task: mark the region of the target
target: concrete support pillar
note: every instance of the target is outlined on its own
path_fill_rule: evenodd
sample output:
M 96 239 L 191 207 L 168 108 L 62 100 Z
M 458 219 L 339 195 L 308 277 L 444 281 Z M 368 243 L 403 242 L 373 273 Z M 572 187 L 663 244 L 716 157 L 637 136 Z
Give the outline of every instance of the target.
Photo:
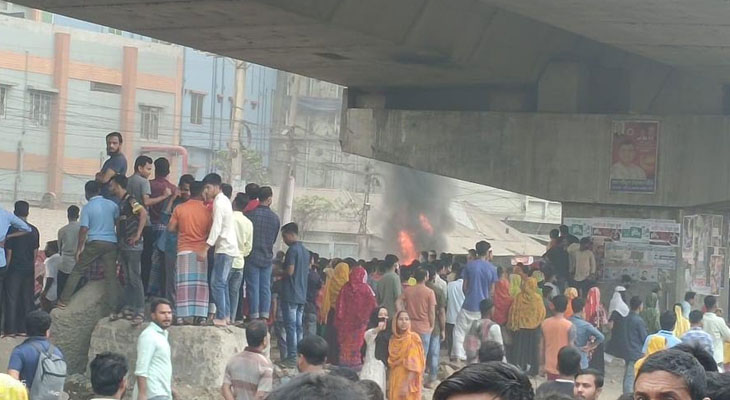
M 584 112 L 588 103 L 589 72 L 586 66 L 577 62 L 549 62 L 538 81 L 537 112 L 575 113 Z
M 134 140 L 136 135 L 135 124 L 135 120 L 137 107 L 136 100 L 137 72 L 138 49 L 135 47 L 124 46 L 123 51 L 122 86 L 121 91 L 120 132 L 123 136 L 124 141 L 123 146 L 123 151 L 127 158 L 129 165 L 133 165 L 134 159 L 136 155 L 134 151 Z
M 49 146 L 49 159 L 47 177 L 47 191 L 55 194 L 59 199 L 63 189 L 64 154 L 66 129 L 66 114 L 68 94 L 68 87 L 70 43 L 70 35 L 67 33 L 59 33 L 54 34 L 54 62 L 53 73 L 54 87 L 58 92 L 52 110 L 52 125 Z

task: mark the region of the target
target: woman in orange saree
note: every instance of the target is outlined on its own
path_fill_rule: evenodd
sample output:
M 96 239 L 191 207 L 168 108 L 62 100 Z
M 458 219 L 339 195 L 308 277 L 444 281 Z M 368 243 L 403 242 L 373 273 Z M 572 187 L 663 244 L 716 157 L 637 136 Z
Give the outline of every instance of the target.
M 423 375 L 425 370 L 425 356 L 422 343 L 419 335 L 411 330 L 410 318 L 407 312 L 401 311 L 396 314 L 393 324 L 393 334 L 390 341 L 388 362 L 390 369 L 388 395 L 388 400 L 420 400 L 421 396 Z

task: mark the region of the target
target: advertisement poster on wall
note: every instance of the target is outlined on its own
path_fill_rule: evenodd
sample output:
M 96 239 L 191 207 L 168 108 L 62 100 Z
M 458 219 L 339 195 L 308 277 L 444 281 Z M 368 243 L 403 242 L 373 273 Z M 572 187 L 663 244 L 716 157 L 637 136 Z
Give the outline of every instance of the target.
M 681 225 L 671 220 L 653 220 L 606 218 L 565 218 L 564 223 L 569 227 L 570 233 L 580 238 L 590 236 L 593 242 L 593 250 L 596 260 L 599 277 L 604 281 L 621 279 L 622 275 L 627 275 L 638 281 L 667 283 L 673 281 L 679 258 Z
M 652 193 L 656 192 L 658 155 L 659 121 L 614 121 L 612 125 L 612 139 L 610 181 L 610 191 L 615 192 Z
M 727 235 L 722 215 L 693 215 L 684 217 L 682 226 L 690 231 L 682 234 L 682 257 L 688 272 L 686 275 L 689 280 L 689 284 L 693 291 L 705 295 L 718 295 L 725 284 L 727 277 L 726 253 L 727 249 Z

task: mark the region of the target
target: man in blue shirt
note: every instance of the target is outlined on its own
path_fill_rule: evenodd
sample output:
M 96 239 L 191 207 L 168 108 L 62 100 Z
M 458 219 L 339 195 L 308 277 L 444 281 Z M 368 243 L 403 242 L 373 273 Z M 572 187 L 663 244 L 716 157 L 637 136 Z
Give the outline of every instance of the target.
M 642 299 L 638 296 L 633 296 L 630 300 L 629 304 L 630 310 L 624 321 L 624 326 L 626 337 L 625 373 L 623 383 L 623 390 L 624 394 L 633 392 L 634 388 L 635 368 L 636 361 L 643 357 L 644 353 L 643 349 L 643 345 L 648 334 L 646 324 L 642 317 L 639 315 L 643 308 L 643 304 Z
M 660 325 L 661 329 L 655 334 L 649 335 L 645 340 L 642 350 L 643 354 L 647 354 L 647 350 L 649 343 L 653 337 L 658 336 L 664 337 L 666 340 L 666 349 L 671 348 L 681 343 L 681 340 L 675 336 L 673 332 L 676 322 L 676 315 L 674 311 L 668 310 L 660 314 Z
M 590 352 L 596 349 L 605 339 L 604 335 L 595 327 L 585 320 L 585 312 L 584 314 L 585 300 L 579 297 L 572 300 L 572 307 L 574 314 L 570 319 L 575 329 L 576 334 L 575 339 L 575 347 L 577 347 L 581 355 L 581 368 L 585 369 L 589 367 L 589 357 Z
M 100 196 L 101 186 L 97 181 L 88 181 L 85 186 L 85 194 L 88 202 L 82 209 L 77 254 L 77 264 L 69 277 L 57 304 L 59 308 L 65 307 L 69 302 L 82 276 L 97 260 L 101 260 L 107 289 L 107 293 L 110 309 L 116 309 L 119 291 L 119 284 L 116 273 L 117 245 L 117 236 L 115 228 L 116 221 L 120 214 L 117 204 Z
M 271 305 L 271 278 L 273 254 L 273 246 L 279 233 L 280 221 L 278 217 L 270 208 L 272 202 L 273 194 L 271 187 L 261 187 L 258 194 L 259 204 L 256 208 L 245 215 L 251 220 L 254 229 L 253 233 L 252 250 L 245 262 L 244 276 L 248 295 L 250 319 L 268 319 Z
M 692 328 L 681 337 L 681 341 L 686 344 L 693 345 L 698 345 L 710 354 L 713 354 L 714 350 L 713 343 L 713 339 L 711 335 L 703 330 L 703 318 L 704 314 L 699 310 L 692 310 L 689 315 L 689 320 Z
M 11 354 L 8 367 L 8 374 L 14 378 L 19 380 L 25 383 L 29 391 L 32 386 L 40 356 L 39 348 L 47 351 L 51 345 L 48 339 L 48 335 L 51 324 L 51 318 L 49 314 L 41 310 L 37 310 L 27 314 L 26 321 L 27 332 L 29 337 L 21 344 L 14 348 Z M 53 351 L 57 356 L 63 358 L 63 355 L 59 349 L 54 346 Z
M 292 222 L 283 226 L 281 230 L 283 241 L 289 246 L 284 261 L 284 276 L 282 280 L 281 305 L 286 332 L 287 348 L 287 357 L 285 362 L 292 367 L 296 365 L 297 351 L 297 343 L 303 338 L 303 312 L 306 301 L 310 260 L 311 256 L 309 252 L 298 239 L 298 225 Z
M 494 291 L 494 286 L 498 279 L 496 268 L 489 261 L 491 258 L 491 245 L 485 241 L 480 241 L 475 246 L 477 258 L 469 262 L 462 273 L 463 281 L 463 290 L 465 297 L 462 308 L 457 317 L 453 335 L 453 340 L 452 357 L 466 362 L 466 354 L 464 348 L 464 344 L 465 336 L 472 324 L 476 321 L 481 319 L 480 306 L 481 301 L 490 297 L 490 293 Z

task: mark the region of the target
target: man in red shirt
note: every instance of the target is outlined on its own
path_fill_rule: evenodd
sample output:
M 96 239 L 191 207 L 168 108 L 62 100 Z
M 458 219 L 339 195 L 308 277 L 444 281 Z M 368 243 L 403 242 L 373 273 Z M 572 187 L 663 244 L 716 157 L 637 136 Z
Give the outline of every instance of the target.
M 558 353 L 563 347 L 570 346 L 574 343 L 576 332 L 571 321 L 565 318 L 564 314 L 567 308 L 567 298 L 563 295 L 558 295 L 552 299 L 555 311 L 553 316 L 542 322 L 542 336 L 540 349 L 541 363 L 541 372 L 544 371 L 547 375 L 548 380 L 556 380 L 560 375 L 558 368 Z

